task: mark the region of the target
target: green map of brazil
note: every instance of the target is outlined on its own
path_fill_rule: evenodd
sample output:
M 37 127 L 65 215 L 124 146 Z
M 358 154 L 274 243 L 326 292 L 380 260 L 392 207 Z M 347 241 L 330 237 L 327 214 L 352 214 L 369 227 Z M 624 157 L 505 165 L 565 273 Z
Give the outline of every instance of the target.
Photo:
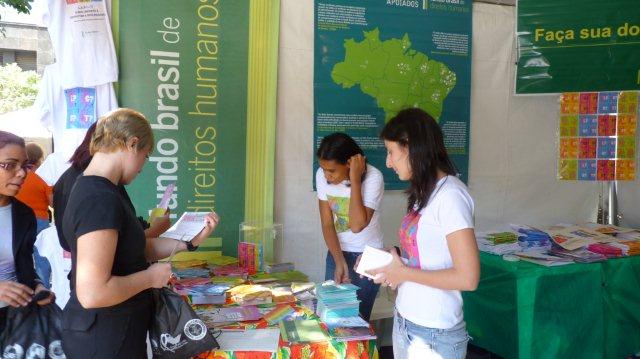
M 442 112 L 444 101 L 456 84 L 456 74 L 443 63 L 431 59 L 426 55 L 411 48 L 411 42 L 407 33 L 400 39 L 380 40 L 380 32 L 377 28 L 370 31 L 364 31 L 364 39 L 358 42 L 351 38 L 344 41 L 345 53 L 344 61 L 338 63 L 333 67 L 331 75 L 333 81 L 344 88 L 350 88 L 358 84 L 363 93 L 372 97 L 377 101 L 377 105 L 385 111 L 385 122 L 389 121 L 401 109 L 409 107 L 417 107 L 422 109 L 438 120 Z

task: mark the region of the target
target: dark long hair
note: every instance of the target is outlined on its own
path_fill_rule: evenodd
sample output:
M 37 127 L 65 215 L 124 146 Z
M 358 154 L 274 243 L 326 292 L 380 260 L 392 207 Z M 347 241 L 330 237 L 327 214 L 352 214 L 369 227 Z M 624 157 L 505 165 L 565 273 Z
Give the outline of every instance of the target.
M 80 145 L 75 150 L 69 161 L 73 167 L 80 171 L 84 171 L 91 161 L 92 157 L 89 150 L 92 136 L 95 131 L 97 122 L 94 123 L 88 128 L 84 138 Z
M 403 147 L 408 148 L 411 171 L 410 187 L 406 192 L 408 196 L 408 211 L 413 210 L 416 206 L 418 211 L 426 206 L 438 180 L 436 171 L 439 169 L 449 175 L 456 175 L 455 167 L 449 158 L 444 145 L 443 135 L 439 125 L 429 114 L 419 108 L 409 108 L 401 111 L 386 124 L 380 135 L 381 139 L 398 143 Z
M 359 154 L 364 155 L 363 151 L 353 138 L 346 134 L 336 132 L 323 138 L 316 153 L 317 158 L 323 160 L 333 160 L 340 164 L 345 165 L 352 156 Z

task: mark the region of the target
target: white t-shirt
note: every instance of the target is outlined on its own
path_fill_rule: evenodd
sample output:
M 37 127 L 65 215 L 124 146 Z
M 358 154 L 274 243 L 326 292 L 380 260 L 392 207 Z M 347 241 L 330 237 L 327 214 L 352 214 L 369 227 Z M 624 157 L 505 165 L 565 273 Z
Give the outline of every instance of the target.
M 42 178 L 49 186 L 54 186 L 62 174 L 70 167 L 69 158 L 64 156 L 61 152 L 54 152 L 47 156 L 46 158 L 36 171 L 36 174 Z
M 47 4 L 40 15 L 43 23 L 47 26 L 55 53 L 56 61 L 63 64 L 59 75 L 63 90 L 78 87 L 91 87 L 118 81 L 118 66 L 108 12 L 110 5 L 103 0 L 82 1 L 46 0 Z
M 0 281 L 16 281 L 15 263 L 13 253 L 12 219 L 12 215 L 11 211 L 12 205 L 10 204 L 6 206 L 0 207 Z M 6 302 L 0 301 L 0 308 L 8 306 Z
M 439 270 L 453 267 L 452 259 L 447 244 L 446 235 L 459 230 L 474 227 L 474 204 L 464 183 L 454 176 L 448 176 L 439 180 L 429 202 L 420 212 L 413 211 L 405 216 L 398 232 L 403 256 L 407 261 L 407 265 L 425 270 Z M 399 286 L 396 302 L 396 308 L 403 317 L 419 325 L 431 328 L 447 329 L 454 326 L 463 320 L 463 305 L 460 291 L 454 290 L 443 290 L 411 282 L 405 282 Z
M 335 229 L 343 251 L 352 252 L 363 252 L 365 244 L 375 248 L 381 248 L 383 245 L 383 236 L 379 221 L 379 213 L 380 205 L 384 191 L 384 180 L 381 172 L 371 165 L 367 165 L 367 172 L 361 188 L 362 192 L 363 206 L 373 209 L 374 213 L 368 226 L 358 233 L 354 233 L 350 230 L 349 223 L 349 208 L 351 192 L 351 188 L 347 185 L 347 181 L 337 185 L 327 183 L 322 168 L 319 168 L 316 174 L 317 195 L 319 200 L 328 201 L 333 214 Z
M 61 81 L 61 73 L 59 63 L 54 63 L 45 68 L 39 91 L 33 106 L 34 111 L 43 125 L 53 133 L 54 152 L 60 152 L 67 161 L 84 138 L 87 130 L 101 116 L 118 107 L 116 95 L 111 83 L 90 87 L 81 87 L 64 90 Z
M 51 266 L 51 290 L 56 294 L 56 304 L 63 309 L 70 297 L 70 286 L 68 276 L 71 269 L 71 253 L 63 250 L 59 243 L 56 228 L 55 226 L 50 226 L 39 233 L 36 240 L 35 245 L 40 255 L 48 259 Z

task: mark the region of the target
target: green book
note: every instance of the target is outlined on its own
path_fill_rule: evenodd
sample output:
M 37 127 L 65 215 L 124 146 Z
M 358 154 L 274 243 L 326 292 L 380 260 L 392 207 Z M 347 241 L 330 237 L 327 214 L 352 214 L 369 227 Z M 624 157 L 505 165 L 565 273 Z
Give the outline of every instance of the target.
M 320 326 L 318 320 L 295 320 L 291 321 L 281 321 L 279 324 L 282 337 L 286 342 L 303 343 L 321 342 L 327 340 L 328 338 L 326 334 Z

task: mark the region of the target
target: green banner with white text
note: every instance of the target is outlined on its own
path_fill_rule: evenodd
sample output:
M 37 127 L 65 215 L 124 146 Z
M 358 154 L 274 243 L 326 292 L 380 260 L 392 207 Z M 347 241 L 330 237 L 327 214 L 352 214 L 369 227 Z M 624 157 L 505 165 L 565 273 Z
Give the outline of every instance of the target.
M 169 204 L 173 218 L 187 211 L 207 212 L 214 210 L 220 214 L 221 220 L 208 249 L 223 250 L 224 254 L 235 255 L 237 250 L 238 226 L 244 219 L 245 201 L 247 114 L 247 86 L 250 1 L 196 0 L 124 0 L 119 2 L 119 53 L 120 75 L 119 99 L 121 106 L 139 110 L 149 119 L 155 134 L 155 147 L 143 171 L 128 188 L 139 215 L 145 215 L 156 206 L 170 183 L 177 183 Z
M 519 0 L 517 8 L 517 31 L 518 51 L 516 85 L 516 93 L 521 94 L 599 91 L 640 90 L 640 2 L 636 0 L 567 0 L 563 1 L 549 0 Z

